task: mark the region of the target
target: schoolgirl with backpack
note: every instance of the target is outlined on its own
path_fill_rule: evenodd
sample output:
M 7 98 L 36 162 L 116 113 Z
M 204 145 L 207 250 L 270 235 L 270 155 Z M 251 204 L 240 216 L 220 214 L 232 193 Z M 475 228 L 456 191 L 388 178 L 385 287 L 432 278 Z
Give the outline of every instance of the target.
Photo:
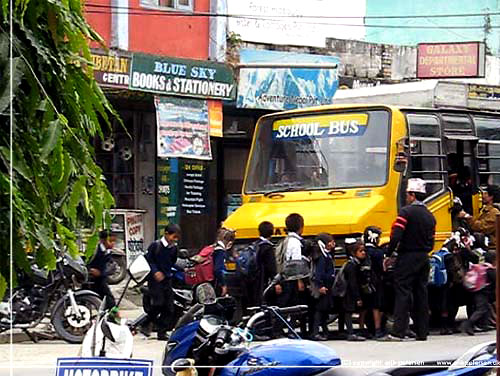
M 470 335 L 474 335 L 474 330 L 476 325 L 487 325 L 491 316 L 490 303 L 495 293 L 496 285 L 496 268 L 495 270 L 496 256 L 494 252 L 487 252 L 484 256 L 486 262 L 478 264 L 472 264 L 464 279 L 465 288 L 469 290 L 473 294 L 474 304 L 474 311 L 466 321 L 462 324 L 462 331 Z

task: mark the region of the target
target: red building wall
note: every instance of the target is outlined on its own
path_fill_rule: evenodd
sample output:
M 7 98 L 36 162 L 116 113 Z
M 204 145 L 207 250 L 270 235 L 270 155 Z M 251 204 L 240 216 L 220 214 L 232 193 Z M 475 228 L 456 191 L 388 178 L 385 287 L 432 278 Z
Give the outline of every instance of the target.
M 168 12 L 155 9 L 145 8 L 140 5 L 140 0 L 129 0 L 129 52 L 140 52 L 157 55 L 205 60 L 208 58 L 209 32 L 209 17 L 175 16 L 167 16 Z M 106 41 L 106 45 L 110 46 L 111 28 L 110 0 L 89 0 L 86 5 L 88 21 L 94 28 Z M 194 0 L 194 12 L 209 12 L 210 6 L 210 0 Z M 95 4 L 107 6 L 100 8 L 88 5 Z M 96 44 L 91 47 L 98 47 Z M 156 15 L 161 12 L 161 15 Z

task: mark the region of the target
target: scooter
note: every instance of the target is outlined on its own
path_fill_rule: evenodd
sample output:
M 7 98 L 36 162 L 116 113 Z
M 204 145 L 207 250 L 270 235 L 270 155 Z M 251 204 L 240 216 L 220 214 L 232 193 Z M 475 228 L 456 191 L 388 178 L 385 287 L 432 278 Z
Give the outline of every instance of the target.
M 242 328 L 229 325 L 225 307 L 228 298 L 214 299 L 213 287 L 204 283 L 196 290 L 198 304 L 194 305 L 179 321 L 166 346 L 162 371 L 165 376 L 174 376 L 178 372 L 183 372 L 190 367 L 188 359 L 193 359 L 195 365 L 209 367 L 196 370 L 201 375 L 215 375 L 228 376 L 248 374 L 257 375 L 266 375 L 283 374 L 292 375 L 329 375 L 332 368 L 341 364 L 340 359 L 334 350 L 320 343 L 301 339 L 284 318 L 283 315 L 304 314 L 307 310 L 307 306 L 296 306 L 284 308 L 272 307 L 255 307 L 250 310 L 255 312 Z M 297 339 L 276 339 L 254 347 L 248 347 L 252 341 L 254 328 L 267 319 L 271 315 L 275 316 Z M 281 368 L 268 368 L 271 366 L 278 366 Z M 315 368 L 297 368 L 302 366 Z
M 114 307 L 105 310 L 106 305 L 105 301 L 101 304 L 98 317 L 84 338 L 80 353 L 84 357 L 131 358 L 133 346 L 133 336 L 125 320 L 121 319 L 119 315 L 119 306 L 124 296 L 131 281 L 140 284 L 144 281 L 150 272 L 150 267 L 145 257 L 141 255 L 132 262 L 128 269 L 129 276 L 124 289 L 118 301 Z

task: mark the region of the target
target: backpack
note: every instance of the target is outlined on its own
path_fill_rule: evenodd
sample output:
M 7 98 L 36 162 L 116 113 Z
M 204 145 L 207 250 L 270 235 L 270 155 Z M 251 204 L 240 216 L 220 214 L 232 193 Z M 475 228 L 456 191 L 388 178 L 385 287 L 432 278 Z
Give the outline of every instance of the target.
M 287 247 L 288 245 L 288 237 L 283 238 L 285 239 L 280 240 L 275 249 L 275 256 L 277 271 L 278 274 L 282 274 L 284 269 L 285 260 Z
M 334 297 L 338 297 L 343 298 L 345 295 L 347 291 L 347 282 L 344 273 L 346 265 L 351 261 L 347 261 L 341 268 L 339 272 L 335 277 L 334 282 L 332 288 L 332 294 Z
M 185 269 L 185 282 L 190 285 L 197 285 L 206 282 L 210 282 L 214 280 L 214 271 L 213 254 L 215 249 L 216 248 L 212 245 L 205 247 L 196 255 L 190 259 L 195 263 Z
M 438 287 L 443 286 L 447 283 L 448 279 L 447 271 L 445 263 L 445 257 L 451 253 L 446 249 L 441 249 L 431 255 L 429 262 L 430 262 L 430 268 L 428 284 L 434 286 Z
M 465 288 L 470 291 L 474 292 L 478 291 L 482 289 L 488 285 L 486 273 L 489 268 L 492 268 L 492 264 L 484 263 L 482 264 L 471 264 L 469 269 L 465 275 L 463 283 Z
M 245 277 L 251 279 L 255 279 L 257 275 L 258 268 L 257 261 L 257 253 L 262 242 L 261 241 L 257 241 L 251 244 L 250 244 L 240 251 L 236 259 L 236 263 L 238 271 Z

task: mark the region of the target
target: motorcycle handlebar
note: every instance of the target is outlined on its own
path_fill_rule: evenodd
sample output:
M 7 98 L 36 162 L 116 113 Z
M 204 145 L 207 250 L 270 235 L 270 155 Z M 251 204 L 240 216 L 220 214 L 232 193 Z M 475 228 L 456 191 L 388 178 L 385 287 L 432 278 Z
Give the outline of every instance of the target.
M 261 318 L 265 317 L 266 313 L 270 311 L 279 315 L 298 314 L 303 314 L 307 313 L 308 309 L 307 305 L 297 305 L 295 306 L 279 308 L 281 307 L 251 307 L 247 309 L 253 311 L 260 311 L 253 314 L 248 321 L 246 326 L 250 330 Z

